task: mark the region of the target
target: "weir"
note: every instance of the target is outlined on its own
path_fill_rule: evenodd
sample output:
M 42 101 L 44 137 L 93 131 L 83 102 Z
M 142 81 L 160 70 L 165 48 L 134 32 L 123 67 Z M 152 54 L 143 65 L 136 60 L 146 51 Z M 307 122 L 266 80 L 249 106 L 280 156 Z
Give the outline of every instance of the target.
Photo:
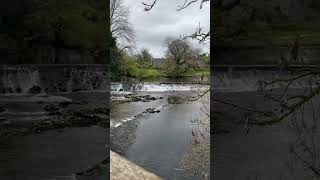
M 107 65 L 100 64 L 92 65 L 67 65 L 63 64 L 47 65 L 37 65 L 34 64 L 30 65 L 4 65 L 0 66 L 0 94 L 34 94 L 45 93 L 68 92 L 82 91 L 95 90 L 105 90 L 109 89 L 109 80 L 108 69 Z

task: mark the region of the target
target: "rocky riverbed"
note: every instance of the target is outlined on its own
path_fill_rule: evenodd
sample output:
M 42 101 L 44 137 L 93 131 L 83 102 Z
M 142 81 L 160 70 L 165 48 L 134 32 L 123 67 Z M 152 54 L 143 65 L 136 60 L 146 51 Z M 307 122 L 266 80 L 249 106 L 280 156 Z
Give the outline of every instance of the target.
M 36 180 L 60 178 L 69 179 L 106 179 L 108 175 L 108 152 L 106 147 L 109 143 L 109 126 L 108 93 L 103 91 L 84 91 L 82 92 L 44 94 L 32 94 L 0 95 L 0 129 L 0 179 L 28 179 Z
M 184 91 L 150 91 L 141 91 L 135 92 L 129 95 L 125 95 L 126 93 L 120 92 L 123 98 L 110 98 L 114 100 L 111 106 L 110 123 L 111 127 L 110 134 L 110 146 L 112 150 L 120 154 L 127 159 L 144 168 L 154 174 L 166 179 L 204 179 L 209 178 L 207 174 L 197 173 L 195 169 L 191 170 L 183 167 L 182 162 L 183 158 L 189 151 L 193 143 L 192 131 L 195 126 L 192 122 L 193 119 L 201 117 L 201 108 L 204 105 L 199 101 L 187 101 L 188 98 L 196 93 L 190 90 Z M 208 168 L 205 172 L 208 173 Z

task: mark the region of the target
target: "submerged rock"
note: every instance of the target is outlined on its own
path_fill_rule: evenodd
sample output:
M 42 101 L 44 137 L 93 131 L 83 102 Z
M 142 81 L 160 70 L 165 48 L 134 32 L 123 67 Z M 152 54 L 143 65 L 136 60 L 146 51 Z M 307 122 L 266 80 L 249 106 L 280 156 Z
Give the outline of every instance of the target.
M 59 106 L 58 108 L 57 106 L 53 104 L 49 104 L 45 106 L 42 108 L 46 111 L 52 112 L 55 111 L 59 110 Z
M 182 97 L 178 96 L 169 96 L 167 99 L 168 103 L 171 104 L 180 104 L 184 102 L 184 99 Z
M 130 95 L 125 95 L 124 97 L 130 100 L 127 101 L 130 102 L 138 102 L 140 101 L 145 102 L 149 102 L 157 99 L 157 98 L 150 95 L 146 95 L 142 96 L 129 94 Z
M 160 111 L 161 110 L 156 110 L 156 108 L 149 108 L 145 110 L 144 113 L 159 113 Z
M 146 100 L 156 100 L 156 98 L 151 96 L 152 95 L 146 95 L 142 97 Z
M 63 102 L 59 103 L 59 107 L 65 108 L 74 102 L 64 101 L 66 102 Z

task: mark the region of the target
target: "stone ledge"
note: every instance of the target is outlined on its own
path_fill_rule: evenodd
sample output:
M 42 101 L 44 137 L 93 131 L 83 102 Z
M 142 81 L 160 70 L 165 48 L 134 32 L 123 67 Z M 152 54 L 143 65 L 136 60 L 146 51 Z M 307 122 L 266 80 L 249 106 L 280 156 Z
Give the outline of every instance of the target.
M 145 170 L 141 167 L 133 163 L 122 157 L 118 154 L 112 151 L 110 151 L 110 174 L 111 180 L 120 180 L 118 179 L 125 180 L 160 180 L 163 179 Z

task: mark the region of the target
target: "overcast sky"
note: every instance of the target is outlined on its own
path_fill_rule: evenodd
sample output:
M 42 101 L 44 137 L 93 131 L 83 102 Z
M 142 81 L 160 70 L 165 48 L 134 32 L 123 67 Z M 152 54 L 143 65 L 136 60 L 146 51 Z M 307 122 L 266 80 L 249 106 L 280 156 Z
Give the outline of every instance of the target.
M 129 8 L 130 12 L 130 21 L 132 24 L 136 34 L 136 45 L 138 49 L 143 48 L 148 48 L 152 54 L 156 58 L 163 57 L 165 50 L 164 41 L 166 37 L 180 37 L 180 35 L 192 34 L 199 27 L 199 23 L 204 28 L 204 32 L 208 32 L 210 25 L 210 10 L 209 3 L 205 3 L 201 10 L 199 7 L 201 3 L 196 3 L 181 11 L 176 11 L 177 7 L 182 4 L 185 0 L 159 0 L 150 12 L 143 11 L 144 6 L 141 4 L 142 0 L 124 0 L 124 4 Z M 197 47 L 203 49 L 204 52 L 210 52 L 209 43 L 204 45 L 200 44 L 195 40 L 190 40 L 193 47 Z M 153 0 L 144 0 L 144 2 L 149 3 L 153 2 Z

